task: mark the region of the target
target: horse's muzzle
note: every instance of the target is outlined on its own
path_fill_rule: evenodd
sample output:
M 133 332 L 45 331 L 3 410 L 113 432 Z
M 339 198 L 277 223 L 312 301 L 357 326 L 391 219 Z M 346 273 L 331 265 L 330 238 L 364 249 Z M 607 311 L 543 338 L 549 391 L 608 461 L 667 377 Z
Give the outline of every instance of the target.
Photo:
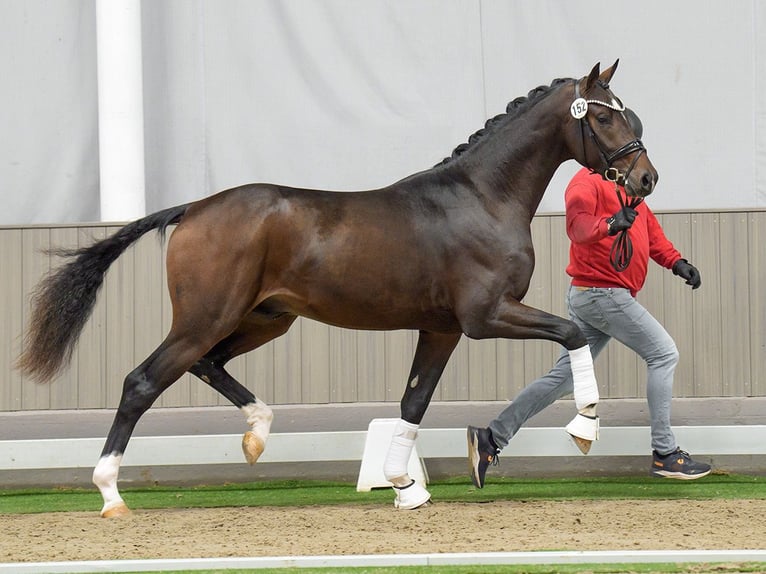
M 646 170 L 641 173 L 635 173 L 630 175 L 639 176 L 635 178 L 631 177 L 627 182 L 626 180 L 624 187 L 628 196 L 645 197 L 651 194 L 656 186 L 658 179 L 658 174 L 649 170 Z

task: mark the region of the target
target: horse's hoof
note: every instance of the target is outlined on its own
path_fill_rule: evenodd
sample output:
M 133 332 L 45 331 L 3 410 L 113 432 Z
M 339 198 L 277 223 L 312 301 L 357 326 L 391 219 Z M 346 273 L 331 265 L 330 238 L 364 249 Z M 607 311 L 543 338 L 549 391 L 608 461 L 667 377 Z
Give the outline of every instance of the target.
M 243 435 L 242 444 L 243 452 L 248 463 L 251 465 L 255 464 L 265 449 L 265 444 L 263 440 L 250 431 L 248 431 Z
M 418 483 L 413 480 L 411 484 L 405 487 L 393 487 L 396 494 L 394 504 L 395 508 L 401 510 L 413 510 L 427 506 L 430 501 L 431 497 L 430 493 Z
M 106 507 L 101 511 L 101 517 L 106 518 L 118 518 L 130 515 L 131 511 L 124 502 L 120 501 L 120 502 L 112 506 Z
M 566 430 L 572 437 L 577 446 L 583 454 L 588 454 L 593 441 L 599 438 L 599 417 L 591 417 L 578 413 L 572 421 L 566 426 Z
M 585 439 L 572 435 L 571 436 L 575 444 L 583 454 L 587 455 L 591 448 L 593 441 Z

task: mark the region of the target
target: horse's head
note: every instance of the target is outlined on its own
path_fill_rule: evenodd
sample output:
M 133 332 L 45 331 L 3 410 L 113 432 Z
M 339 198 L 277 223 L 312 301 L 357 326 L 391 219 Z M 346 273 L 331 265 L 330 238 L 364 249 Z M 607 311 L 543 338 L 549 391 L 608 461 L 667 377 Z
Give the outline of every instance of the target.
M 595 65 L 588 76 L 574 82 L 574 99 L 570 108 L 571 115 L 577 125 L 575 140 L 575 158 L 583 165 L 624 187 L 627 194 L 631 196 L 645 197 L 653 191 L 658 179 L 658 173 L 647 156 L 645 148 L 640 139 L 642 128 L 637 116 L 614 95 L 609 86 L 619 61 L 612 66 L 600 73 L 600 64 Z

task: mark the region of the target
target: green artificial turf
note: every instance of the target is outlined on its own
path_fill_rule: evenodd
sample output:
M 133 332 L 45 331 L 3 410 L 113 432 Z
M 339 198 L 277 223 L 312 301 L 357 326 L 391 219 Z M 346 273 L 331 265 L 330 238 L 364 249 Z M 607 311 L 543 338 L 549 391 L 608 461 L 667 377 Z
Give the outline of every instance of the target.
M 561 479 L 491 479 L 483 489 L 475 489 L 467 478 L 431 482 L 428 486 L 434 503 L 471 502 L 481 503 L 502 500 L 640 499 L 766 499 L 766 477 L 722 474 L 715 474 L 695 481 L 682 481 L 644 477 Z M 357 492 L 354 484 L 322 481 L 300 481 L 290 480 L 213 486 L 180 487 L 166 486 L 121 488 L 121 494 L 131 509 L 266 506 L 293 506 L 355 504 L 392 504 L 391 489 L 376 489 L 370 492 Z M 26 489 L 0 490 L 0 513 L 30 513 L 60 511 L 99 511 L 102 503 L 98 490 L 94 487 L 89 489 Z

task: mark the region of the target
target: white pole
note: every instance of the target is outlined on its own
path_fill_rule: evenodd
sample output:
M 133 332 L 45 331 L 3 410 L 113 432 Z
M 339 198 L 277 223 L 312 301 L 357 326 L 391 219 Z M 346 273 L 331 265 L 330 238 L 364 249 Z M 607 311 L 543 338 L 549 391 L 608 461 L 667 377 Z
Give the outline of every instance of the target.
M 141 22 L 140 0 L 96 0 L 97 33 L 99 124 L 100 195 L 101 221 L 126 221 L 145 216 L 145 194 Z

